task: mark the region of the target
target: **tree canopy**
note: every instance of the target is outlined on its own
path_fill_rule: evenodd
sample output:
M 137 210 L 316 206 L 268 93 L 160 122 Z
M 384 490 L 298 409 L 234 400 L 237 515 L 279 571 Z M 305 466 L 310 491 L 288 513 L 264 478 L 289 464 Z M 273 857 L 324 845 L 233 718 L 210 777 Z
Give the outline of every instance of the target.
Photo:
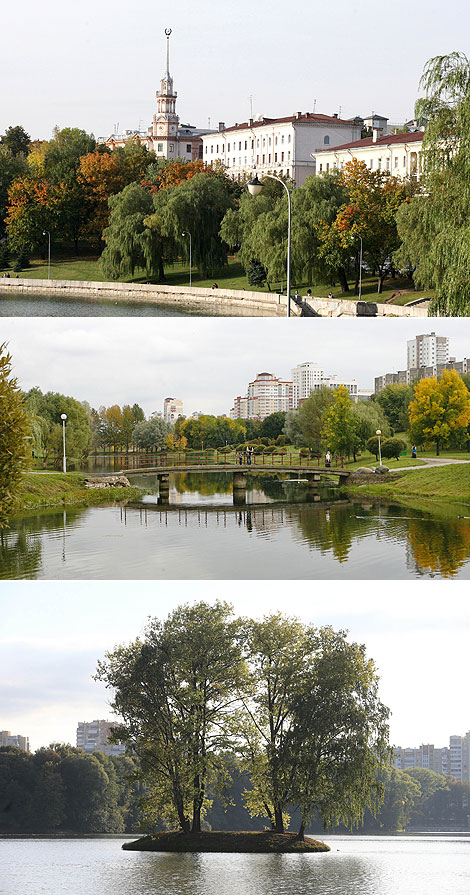
M 5 342 L 0 347 L 0 529 L 7 524 L 7 518 L 14 496 L 14 489 L 20 478 L 26 458 L 30 451 L 27 439 L 30 433 L 30 420 L 16 379 L 12 374 L 12 360 Z
M 456 371 L 445 370 L 440 380 L 433 378 L 428 378 L 420 380 L 415 387 L 414 396 L 409 408 L 410 434 L 412 439 L 420 443 L 435 443 L 437 456 L 439 455 L 440 447 L 449 443 L 451 438 L 458 440 L 467 440 L 467 428 L 470 423 L 470 395 L 464 383 Z

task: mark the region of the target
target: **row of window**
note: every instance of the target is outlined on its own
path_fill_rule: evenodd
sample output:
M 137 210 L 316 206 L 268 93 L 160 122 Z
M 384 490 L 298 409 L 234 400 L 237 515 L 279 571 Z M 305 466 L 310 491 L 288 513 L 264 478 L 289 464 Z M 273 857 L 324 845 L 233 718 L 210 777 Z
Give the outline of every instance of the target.
M 416 172 L 420 160 L 415 152 L 410 153 L 410 167 L 412 171 Z M 382 170 L 382 158 L 380 157 L 377 159 L 371 158 L 369 161 L 369 166 L 370 170 L 374 170 L 375 161 L 377 162 L 376 167 L 378 171 Z M 327 162 L 324 167 L 324 163 L 319 163 L 319 173 L 326 172 L 327 174 L 330 170 L 330 163 Z M 399 156 L 394 156 L 394 168 L 395 170 L 399 168 Z M 406 169 L 407 163 L 407 156 L 403 154 L 402 161 L 402 167 Z M 388 157 L 385 161 L 386 166 L 385 170 L 390 171 L 390 158 Z M 346 160 L 342 160 L 339 165 L 339 169 L 343 169 L 346 162 Z M 331 165 L 331 170 L 338 169 L 338 164 Z
M 272 139 L 270 135 L 267 139 L 266 137 L 256 139 L 256 148 L 267 146 L 270 147 L 272 144 Z M 250 141 L 247 140 L 238 142 L 238 150 L 242 151 L 242 143 L 244 143 L 244 149 L 248 150 L 248 142 L 252 143 L 250 149 L 255 149 L 255 140 L 251 139 Z M 214 148 L 217 155 L 219 154 L 219 144 L 211 144 L 209 153 L 214 154 Z M 225 151 L 225 145 L 228 154 L 231 150 L 231 143 L 226 144 L 222 143 L 220 146 L 221 153 Z M 291 144 L 291 134 L 287 134 L 287 143 Z M 278 146 L 278 138 L 277 135 L 274 139 L 274 145 Z M 285 136 L 281 135 L 281 145 L 283 145 L 285 141 Z M 236 141 L 233 144 L 233 151 L 236 151 Z M 206 144 L 205 151 L 208 154 L 209 147 Z M 325 143 L 329 143 L 329 138 L 325 138 Z

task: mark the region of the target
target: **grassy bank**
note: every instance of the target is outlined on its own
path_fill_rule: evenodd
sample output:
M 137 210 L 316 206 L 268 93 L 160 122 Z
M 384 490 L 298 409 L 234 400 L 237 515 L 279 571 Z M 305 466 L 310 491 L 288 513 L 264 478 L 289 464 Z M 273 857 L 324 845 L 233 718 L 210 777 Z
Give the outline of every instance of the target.
M 51 280 L 62 280 L 102 282 L 109 280 L 103 273 L 98 255 L 88 254 L 66 257 L 59 253 L 59 257 L 51 257 Z M 377 277 L 367 273 L 362 279 L 362 299 L 370 301 L 403 305 L 415 299 L 432 297 L 432 291 L 418 291 L 411 288 L 410 281 L 398 278 L 385 280 L 381 295 L 377 293 Z M 196 270 L 192 270 L 192 283 L 195 287 L 210 288 L 215 280 L 220 288 L 228 289 L 269 292 L 267 285 L 257 287 L 249 285 L 247 277 L 241 263 L 234 257 L 229 257 L 229 263 L 215 276 L 208 279 L 200 278 Z M 311 288 L 315 297 L 327 297 L 331 290 L 335 299 L 358 299 L 354 292 L 354 281 L 349 282 L 350 293 L 342 293 L 339 285 L 320 284 L 314 285 L 303 278 L 302 281 L 292 283 L 292 290 L 298 289 L 301 294 L 305 295 L 307 288 Z M 32 259 L 30 266 L 17 274 L 12 268 L 0 269 L 0 277 L 6 271 L 12 277 L 42 279 L 48 279 L 48 260 Z M 185 261 L 165 266 L 165 275 L 164 284 L 170 286 L 189 285 L 189 264 Z M 116 282 L 155 283 L 155 278 L 149 279 L 144 270 L 137 268 L 133 276 L 119 278 Z M 285 291 L 287 285 L 285 281 L 270 284 L 272 292 Z
M 123 850 L 181 852 L 255 853 L 290 853 L 323 852 L 330 851 L 330 847 L 324 843 L 308 837 L 302 842 L 298 841 L 295 833 L 274 833 L 270 831 L 258 832 L 214 832 L 191 833 L 186 835 L 179 832 L 164 832 L 122 844 Z
M 375 484 L 353 485 L 347 487 L 348 493 L 369 494 L 394 499 L 398 499 L 402 502 L 409 500 L 444 501 L 448 503 L 454 503 L 470 505 L 470 464 L 441 466 L 418 471 L 405 471 L 395 478 L 392 476 L 388 482 Z
M 143 492 L 138 488 L 113 487 L 101 489 L 89 489 L 85 487 L 86 475 L 77 473 L 52 473 L 25 473 L 16 491 L 12 513 L 19 513 L 24 510 L 73 504 L 78 505 L 92 505 L 140 498 Z

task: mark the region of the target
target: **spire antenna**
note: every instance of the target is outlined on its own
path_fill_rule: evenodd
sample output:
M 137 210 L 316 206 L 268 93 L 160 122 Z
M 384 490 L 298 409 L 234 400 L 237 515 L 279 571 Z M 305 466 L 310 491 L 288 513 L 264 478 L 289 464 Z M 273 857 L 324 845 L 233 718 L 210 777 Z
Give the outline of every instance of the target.
M 167 38 L 167 73 L 169 76 L 169 39 L 172 32 L 172 29 L 165 29 L 165 34 Z

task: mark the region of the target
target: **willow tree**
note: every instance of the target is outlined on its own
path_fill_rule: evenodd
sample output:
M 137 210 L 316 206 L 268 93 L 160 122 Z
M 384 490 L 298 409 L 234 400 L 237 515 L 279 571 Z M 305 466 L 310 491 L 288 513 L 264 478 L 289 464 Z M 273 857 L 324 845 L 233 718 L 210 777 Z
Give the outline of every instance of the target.
M 108 201 L 110 210 L 109 225 L 103 230 L 103 239 L 106 244 L 100 260 L 105 275 L 113 279 L 132 276 L 137 268 L 143 269 L 148 277 L 158 276 L 162 280 L 164 275 L 164 260 L 173 260 L 172 250 L 158 228 L 149 228 L 146 224 L 146 220 L 153 210 L 153 202 L 152 195 L 138 183 L 131 183 L 115 196 L 111 196 Z
M 252 789 L 245 794 L 247 807 L 252 816 L 267 816 L 276 832 L 284 832 L 290 807 L 298 807 L 301 818 L 299 838 L 303 839 L 306 823 L 318 813 L 326 826 L 341 821 L 351 824 L 360 822 L 366 809 L 374 812 L 383 795 L 378 775 L 389 759 L 387 710 L 378 697 L 378 676 L 373 662 L 366 657 L 364 646 L 347 641 L 345 632 L 305 625 L 296 619 L 277 614 L 246 623 L 247 653 L 253 689 L 252 696 L 245 700 L 247 717 L 245 727 L 247 768 L 251 776 Z
M 434 57 L 427 62 L 420 84 L 424 91 L 424 97 L 419 100 L 416 107 L 416 116 L 427 121 L 423 142 L 423 156 L 424 195 L 411 200 L 408 207 L 401 207 L 397 216 L 399 233 L 404 243 L 399 256 L 405 255 L 416 268 L 414 276 L 416 284 L 422 287 L 433 287 L 436 291 L 436 298 L 431 307 L 431 311 L 447 315 L 469 316 L 470 312 L 470 224 L 470 61 L 464 53 L 454 52 L 447 55 Z
M 2 343 L 0 347 L 0 529 L 7 524 L 7 518 L 13 502 L 15 488 L 19 482 L 28 452 L 29 419 L 16 378 L 11 375 L 12 370 L 11 357 L 7 350 L 6 343 Z
M 141 761 L 142 773 L 151 788 L 154 809 L 158 817 L 178 826 L 184 833 L 200 831 L 202 817 L 209 803 L 207 792 L 208 785 L 224 778 L 226 771 L 224 756 L 233 741 L 238 691 L 242 685 L 245 669 L 239 638 L 239 623 L 233 619 L 231 607 L 225 602 L 216 602 L 213 606 L 201 602 L 179 607 L 163 622 L 155 618 L 149 621 L 143 639 L 117 648 L 98 664 L 97 678 L 114 691 L 112 706 L 123 722 L 116 725 L 115 735 L 128 744 Z

